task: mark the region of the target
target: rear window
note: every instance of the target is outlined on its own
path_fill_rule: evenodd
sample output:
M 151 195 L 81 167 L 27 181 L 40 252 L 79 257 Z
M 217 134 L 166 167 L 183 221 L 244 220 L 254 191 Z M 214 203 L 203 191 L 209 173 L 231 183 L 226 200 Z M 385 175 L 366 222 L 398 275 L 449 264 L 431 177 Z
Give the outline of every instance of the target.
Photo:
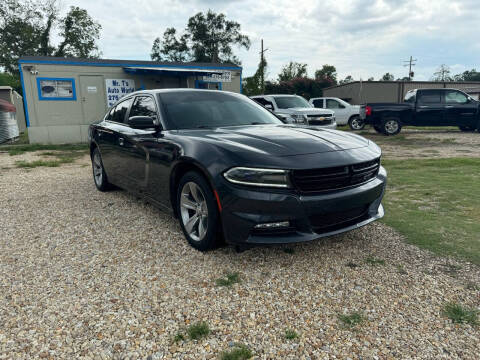
M 418 97 L 418 101 L 422 103 L 441 103 L 441 92 L 439 91 L 422 91 Z

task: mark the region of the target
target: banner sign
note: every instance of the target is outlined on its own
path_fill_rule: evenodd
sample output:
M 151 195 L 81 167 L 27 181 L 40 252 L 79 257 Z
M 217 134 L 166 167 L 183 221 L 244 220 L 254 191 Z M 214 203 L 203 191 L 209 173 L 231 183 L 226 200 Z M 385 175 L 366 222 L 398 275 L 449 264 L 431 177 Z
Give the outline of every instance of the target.
M 203 76 L 203 81 L 210 82 L 231 82 L 231 73 L 230 71 L 226 71 L 219 74 L 212 74 L 207 76 Z
M 134 80 L 128 79 L 106 79 L 106 87 L 107 103 L 108 109 L 117 101 L 124 96 L 135 91 L 135 84 Z

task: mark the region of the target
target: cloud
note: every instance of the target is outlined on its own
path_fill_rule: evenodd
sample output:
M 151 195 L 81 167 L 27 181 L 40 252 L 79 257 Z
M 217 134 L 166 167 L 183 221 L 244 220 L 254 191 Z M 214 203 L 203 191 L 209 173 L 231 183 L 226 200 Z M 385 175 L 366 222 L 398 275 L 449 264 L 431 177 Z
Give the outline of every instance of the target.
M 148 59 L 154 38 L 162 35 L 167 26 L 184 29 L 189 17 L 200 11 L 212 10 L 225 13 L 227 17 L 240 23 L 243 31 L 253 42 L 249 51 L 234 49 L 242 61 L 245 76 L 253 75 L 259 62 L 260 40 L 264 38 L 269 77 L 274 79 L 282 66 L 290 60 L 307 63 L 311 75 L 324 64 L 336 65 L 340 78 L 350 75 L 357 79 L 373 76 L 377 79 L 387 71 L 398 77 L 406 76 L 408 70 L 402 64 L 411 55 L 418 59 L 415 69 L 416 79 L 427 80 L 441 63 L 451 65 L 453 71 L 458 72 L 475 67 L 480 68 L 480 40 L 475 33 L 480 19 L 477 0 L 326 0 L 322 1 L 288 0 L 156 0 L 133 0 L 126 2 L 107 0 L 83 0 L 81 4 L 103 27 L 100 45 L 105 58 Z M 65 6 L 76 5 L 73 1 L 64 0 Z

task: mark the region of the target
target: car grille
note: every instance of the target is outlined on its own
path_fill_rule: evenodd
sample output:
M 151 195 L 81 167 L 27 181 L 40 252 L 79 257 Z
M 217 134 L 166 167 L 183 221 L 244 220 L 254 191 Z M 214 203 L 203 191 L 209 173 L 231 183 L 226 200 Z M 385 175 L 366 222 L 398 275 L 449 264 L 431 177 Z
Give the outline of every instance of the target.
M 330 114 L 317 114 L 313 115 L 307 115 L 307 121 L 309 125 L 330 125 L 332 122 L 332 115 Z
M 317 233 L 324 233 L 333 231 L 353 225 L 362 221 L 368 219 L 368 205 L 363 206 L 350 209 L 343 211 L 333 212 L 325 214 L 310 216 L 309 220 L 313 230 Z
M 334 190 L 361 184 L 373 179 L 378 173 L 380 165 L 380 158 L 374 160 L 346 166 L 335 167 L 319 169 L 295 170 L 292 173 L 292 181 L 294 185 L 299 191 L 307 193 L 314 192 Z

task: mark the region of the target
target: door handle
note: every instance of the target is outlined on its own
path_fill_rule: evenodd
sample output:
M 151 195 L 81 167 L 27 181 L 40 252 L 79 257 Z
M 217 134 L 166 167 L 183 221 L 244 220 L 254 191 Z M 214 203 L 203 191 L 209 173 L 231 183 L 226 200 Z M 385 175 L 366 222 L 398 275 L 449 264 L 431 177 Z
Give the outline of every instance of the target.
M 424 105 L 420 105 L 422 106 L 419 106 L 419 108 L 429 108 L 429 106 Z
M 445 108 L 452 108 L 455 106 L 451 105 L 446 105 Z
M 119 145 L 122 146 L 124 145 L 124 139 L 123 138 L 119 138 L 118 141 L 119 141 Z

